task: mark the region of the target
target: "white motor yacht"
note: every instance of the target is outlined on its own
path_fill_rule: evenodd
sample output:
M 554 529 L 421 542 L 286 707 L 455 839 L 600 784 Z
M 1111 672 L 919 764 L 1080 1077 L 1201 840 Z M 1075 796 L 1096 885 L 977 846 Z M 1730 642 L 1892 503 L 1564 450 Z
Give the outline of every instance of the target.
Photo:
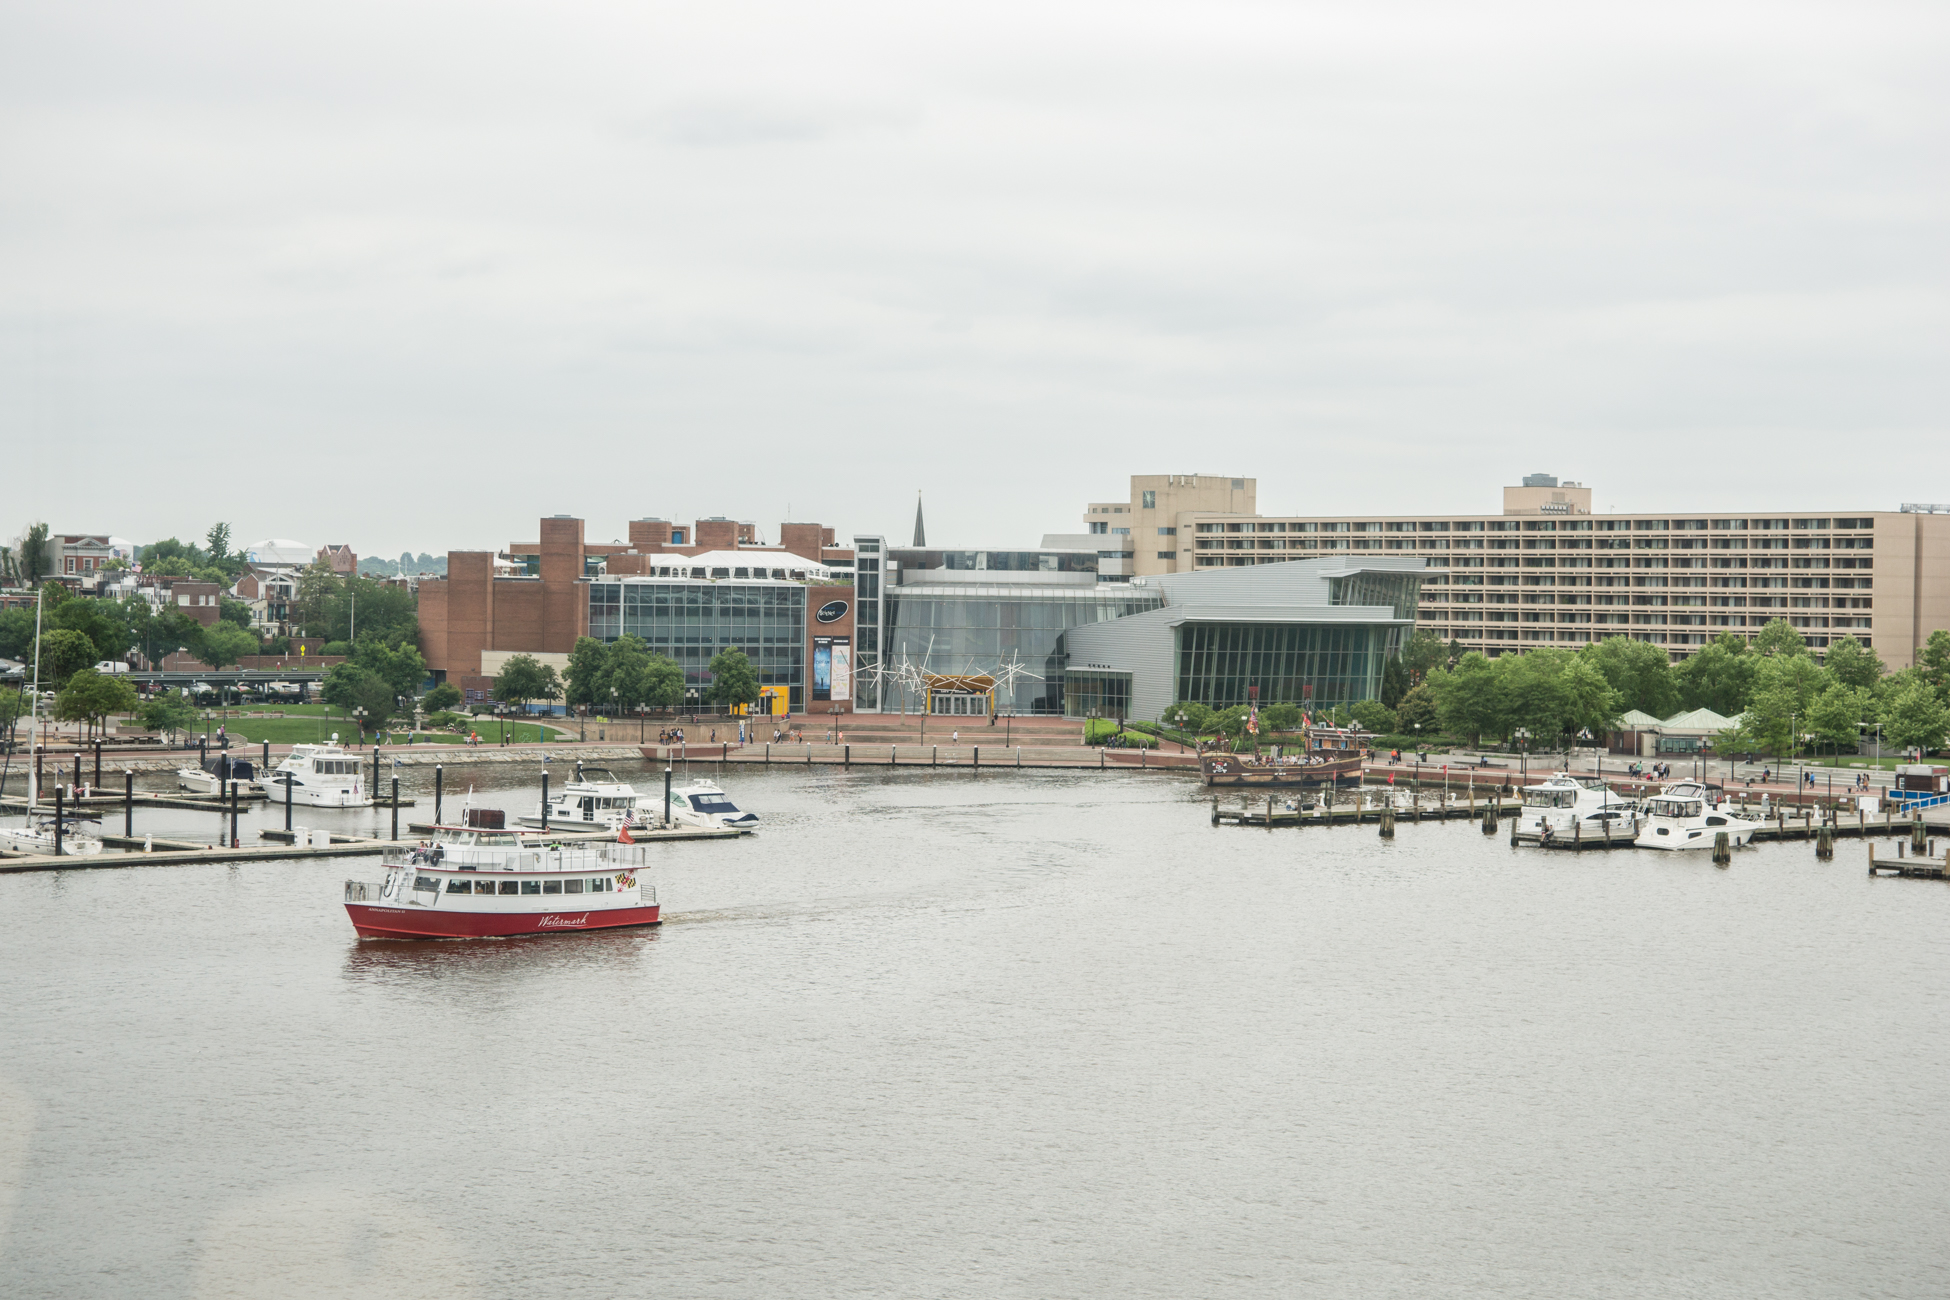
M 639 800 L 633 786 L 618 779 L 610 769 L 592 767 L 579 770 L 575 779 L 566 783 L 548 801 L 545 818 L 539 804 L 536 814 L 520 818 L 521 825 L 554 829 L 613 830 L 636 818 Z
M 227 797 L 233 783 L 242 798 L 256 798 L 265 794 L 265 784 L 257 778 L 256 766 L 248 760 L 231 758 L 227 755 L 221 754 L 208 760 L 208 766 L 186 765 L 178 769 L 176 775 L 179 788 L 200 794 Z
M 1636 804 L 1613 793 L 1602 780 L 1594 776 L 1559 771 L 1538 784 L 1524 787 L 1516 833 L 1521 837 L 1543 839 L 1547 830 L 1552 838 L 1574 839 L 1588 836 L 1607 839 L 1617 836 L 1628 838 L 1636 832 L 1641 821 Z
M 278 766 L 266 784 L 266 792 L 272 800 L 282 802 L 289 795 L 290 802 L 299 805 L 333 807 L 370 807 L 373 799 L 364 784 L 364 763 L 358 754 L 346 751 L 338 744 L 335 733 L 332 744 L 295 744 L 290 754 Z
M 760 821 L 754 813 L 741 810 L 731 801 L 721 787 L 710 781 L 699 779 L 671 789 L 669 816 L 673 824 L 755 831 Z M 661 820 L 662 810 L 655 806 L 661 800 L 652 794 L 639 802 L 642 810 L 653 823 Z
M 1726 832 L 1733 847 L 1747 843 L 1761 824 L 1736 815 L 1724 798 L 1724 792 L 1697 781 L 1682 781 L 1668 785 L 1645 802 L 1643 823 L 1636 839 L 1637 846 L 1668 850 L 1711 849 L 1719 832 Z

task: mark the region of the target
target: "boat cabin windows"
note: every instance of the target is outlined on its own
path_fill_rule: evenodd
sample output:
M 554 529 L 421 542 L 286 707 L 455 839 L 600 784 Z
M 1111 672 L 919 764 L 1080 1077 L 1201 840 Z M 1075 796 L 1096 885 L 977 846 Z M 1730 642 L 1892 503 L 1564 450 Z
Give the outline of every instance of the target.
M 314 774 L 355 776 L 360 774 L 363 769 L 362 761 L 357 759 L 317 758 L 311 760 L 311 770 Z
M 438 893 L 441 887 L 438 878 L 422 875 L 416 875 L 413 888 L 417 892 L 431 892 Z
M 572 879 L 561 882 L 562 892 L 568 894 L 579 894 L 583 892 L 585 882 L 581 879 Z
M 447 894 L 469 894 L 473 892 L 473 884 L 471 880 L 460 878 L 453 878 L 448 881 L 446 889 Z M 491 892 L 493 888 L 492 882 L 483 882 L 485 891 Z
M 1693 800 L 1655 799 L 1649 803 L 1649 812 L 1651 816 L 1671 818 L 1687 818 L 1701 816 L 1704 812 L 1704 805 L 1702 801 Z
M 691 796 L 692 807 L 697 811 L 714 814 L 732 814 L 739 811 L 733 803 L 722 793 L 700 792 Z
M 563 882 L 559 880 L 546 880 L 541 883 L 541 894 L 561 894 L 563 890 Z
M 519 882 L 513 881 L 501 881 L 499 885 L 499 895 L 514 895 L 518 893 Z M 482 882 L 491 888 L 491 882 Z
M 1543 789 L 1531 789 L 1524 792 L 1524 806 L 1534 808 L 1571 808 L 1575 806 L 1577 795 L 1576 790 Z
M 521 895 L 535 894 L 540 894 L 542 890 L 541 882 L 537 880 L 524 880 L 519 882 Z

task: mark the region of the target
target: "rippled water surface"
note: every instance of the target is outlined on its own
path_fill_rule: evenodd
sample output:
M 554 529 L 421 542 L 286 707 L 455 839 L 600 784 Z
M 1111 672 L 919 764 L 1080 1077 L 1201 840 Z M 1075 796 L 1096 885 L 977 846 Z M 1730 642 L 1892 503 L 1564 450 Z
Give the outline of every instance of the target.
M 1465 823 L 1298 832 L 1212 828 L 1196 788 L 1175 777 L 770 770 L 726 778 L 766 830 L 737 844 L 662 845 L 652 872 L 670 918 L 660 930 L 508 941 L 407 944 L 356 940 L 338 902 L 343 879 L 378 877 L 373 859 L 0 876 L 0 1294 L 10 1297 L 447 1296 L 1942 1296 L 1949 1293 L 1946 998 L 1950 889 L 1931 882 L 1866 879 L 1857 843 L 1823 865 L 1801 844 L 1745 851 L 1723 872 L 1698 855 L 1516 851 Z M 448 778 L 511 810 L 534 800 L 525 776 L 489 768 Z M 213 833 L 213 816 L 139 813 L 138 830 Z M 386 812 L 300 813 L 299 821 L 371 828 Z

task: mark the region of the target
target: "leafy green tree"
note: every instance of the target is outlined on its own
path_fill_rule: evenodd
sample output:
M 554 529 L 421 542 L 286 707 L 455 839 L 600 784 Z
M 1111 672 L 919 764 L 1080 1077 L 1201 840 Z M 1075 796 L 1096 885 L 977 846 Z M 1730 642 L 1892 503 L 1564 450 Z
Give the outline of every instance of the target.
M 708 670 L 712 678 L 709 697 L 713 702 L 729 706 L 753 704 L 759 699 L 759 681 L 743 649 L 734 646 L 719 652 L 709 663 Z
M 1453 637 L 1447 648 L 1447 656 L 1445 666 L 1452 668 L 1456 667 L 1464 656 L 1466 652 L 1459 639 Z
M 57 629 L 43 632 L 39 648 L 39 677 L 44 689 L 50 686 L 57 690 L 65 686 L 74 674 L 84 669 L 90 669 L 97 660 L 95 645 L 85 634 L 69 629 Z
M 1428 679 L 1443 730 L 1455 736 L 1468 736 L 1479 745 L 1483 734 L 1504 735 L 1509 728 L 1509 716 L 1499 684 L 1496 665 L 1479 651 L 1463 654 L 1453 668 L 1433 671 Z
M 220 619 L 247 630 L 251 627 L 252 620 L 250 606 L 245 602 L 225 596 L 220 598 Z
M 206 534 L 207 554 L 212 562 L 219 565 L 229 558 L 229 549 L 231 537 L 231 528 L 228 523 L 219 522 L 212 525 Z
M 1610 636 L 1587 647 L 1580 655 L 1602 674 L 1606 682 L 1620 696 L 1623 709 L 1636 709 L 1650 716 L 1663 719 L 1678 710 L 1679 691 L 1668 655 L 1664 647 L 1622 636 Z
M 1354 719 L 1364 730 L 1380 735 L 1393 734 L 1397 719 L 1395 712 L 1376 700 L 1363 700 L 1352 705 L 1350 711 Z
M 1673 676 L 1680 693 L 1680 708 L 1687 711 L 1705 708 L 1728 717 L 1736 716 L 1746 709 L 1758 660 L 1741 638 L 1724 633 L 1676 666 Z
M 11 608 L 0 611 L 0 657 L 25 662 L 31 658 L 35 631 L 35 617 L 32 608 Z
M 1950 701 L 1950 631 L 1938 629 L 1930 634 L 1918 657 L 1918 665 L 1931 685 L 1937 692 L 1940 699 Z
M 1873 714 L 1874 699 L 1869 691 L 1836 681 L 1821 692 L 1809 707 L 1806 726 L 1798 729 L 1815 736 L 1817 744 L 1827 746 L 1834 752 L 1856 752 L 1859 745 L 1861 723 Z
M 1213 729 L 1214 712 L 1207 706 L 1194 700 L 1169 705 L 1160 720 L 1163 725 L 1196 737 L 1211 734 Z
M 600 640 L 586 636 L 578 637 L 572 648 L 566 670 L 563 675 L 566 703 L 572 707 L 593 708 L 599 701 L 599 693 L 606 698 L 608 684 L 603 679 L 607 676 L 610 660 L 608 647 Z
M 38 521 L 29 525 L 22 535 L 17 547 L 19 570 L 29 586 L 38 585 L 42 578 L 53 571 L 53 558 L 49 553 L 49 529 L 47 523 Z
M 421 701 L 421 707 L 429 713 L 456 709 L 463 701 L 462 692 L 450 682 L 441 682 L 428 691 Z
M 353 650 L 353 661 L 388 684 L 395 696 L 410 696 L 416 694 L 428 674 L 425 660 L 415 646 L 408 644 L 390 646 L 382 642 L 361 640 Z
M 530 655 L 518 654 L 510 657 L 503 665 L 495 679 L 494 698 L 498 701 L 524 708 L 532 700 L 553 698 L 546 692 L 560 688 L 554 680 L 554 671 Z
M 139 718 L 145 728 L 152 731 L 169 733 L 172 737 L 189 726 L 196 716 L 196 710 L 179 694 L 173 691 L 165 691 L 140 705 Z
M 322 682 L 320 700 L 327 705 L 349 713 L 360 701 L 360 690 L 373 675 L 369 669 L 355 663 L 348 662 L 335 665 L 327 671 Z
M 377 731 L 385 726 L 398 711 L 397 697 L 389 683 L 375 674 L 369 674 L 353 688 L 354 707 L 353 712 L 361 727 L 363 741 L 365 729 Z
M 91 734 L 108 716 L 131 713 L 136 709 L 138 701 L 134 687 L 120 676 L 100 673 L 92 667 L 74 672 L 55 700 L 55 716 L 60 720 L 86 722 Z
M 1295 730 L 1300 724 L 1302 711 L 1298 705 L 1290 703 L 1279 703 L 1267 707 L 1261 710 L 1261 722 L 1264 730 L 1285 732 Z
M 1803 655 L 1809 653 L 1804 637 L 1784 619 L 1777 618 L 1768 622 L 1756 637 L 1754 643 L 1754 651 L 1762 656 Z
M 1926 680 L 1914 680 L 1888 703 L 1883 714 L 1884 734 L 1887 741 L 1899 748 L 1916 748 L 1927 752 L 1942 746 L 1946 732 L 1950 730 L 1950 710 Z
M 1577 655 L 1566 655 L 1559 678 L 1559 688 L 1563 702 L 1565 731 L 1574 734 L 1587 734 L 1595 743 L 1615 726 L 1622 707 L 1622 696 L 1595 665 Z
M 194 649 L 199 659 L 213 669 L 220 669 L 238 664 L 242 656 L 257 654 L 259 647 L 257 638 L 250 633 L 229 623 L 220 621 L 205 629 Z
M 1400 660 L 1415 684 L 1424 680 L 1429 672 L 1446 664 L 1449 657 L 1448 651 L 1437 635 L 1425 628 L 1417 628 L 1401 650 Z
M 1434 693 L 1429 682 L 1423 681 L 1414 686 L 1403 698 L 1397 710 L 1397 725 L 1406 733 L 1433 735 L 1441 729 L 1440 721 Z
M 1823 663 L 1838 683 L 1854 690 L 1871 690 L 1886 672 L 1885 665 L 1872 649 L 1864 646 L 1854 636 L 1844 636 L 1831 643 Z
M 1792 684 L 1783 679 L 1777 678 L 1756 686 L 1741 717 L 1739 728 L 1728 738 L 1734 743 L 1729 747 L 1756 750 L 1779 756 L 1787 754 L 1794 745 L 1795 734 L 1799 730 Z
M 46 613 L 44 621 L 47 628 L 63 628 L 79 632 L 88 637 L 96 649 L 96 660 L 121 658 L 129 648 L 128 629 L 120 606 L 116 602 L 75 596 Z
M 682 668 L 673 660 L 661 654 L 652 654 L 645 668 L 644 704 L 649 707 L 673 707 L 683 700 L 685 688 L 685 680 Z
M 1379 703 L 1388 708 L 1392 709 L 1406 693 L 1411 684 L 1409 673 L 1399 657 L 1391 657 L 1385 662 Z
M 1755 667 L 1755 693 L 1768 689 L 1778 688 L 1785 691 L 1789 709 L 1798 718 L 1805 718 L 1815 699 L 1833 680 L 1832 676 L 1809 655 L 1778 655 L 1761 659 Z M 1797 727 L 1800 732 L 1807 728 Z

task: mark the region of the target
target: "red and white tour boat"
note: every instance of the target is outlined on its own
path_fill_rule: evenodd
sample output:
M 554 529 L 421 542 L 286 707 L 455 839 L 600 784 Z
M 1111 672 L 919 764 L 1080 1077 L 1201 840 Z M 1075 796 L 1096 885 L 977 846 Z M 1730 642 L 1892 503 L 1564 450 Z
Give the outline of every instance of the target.
M 547 836 L 495 828 L 439 826 L 432 841 L 410 850 L 388 850 L 384 883 L 346 881 L 345 906 L 359 936 L 369 938 L 509 937 L 660 924 L 660 910 L 653 885 L 639 880 L 645 850 L 611 843 L 565 843 Z

